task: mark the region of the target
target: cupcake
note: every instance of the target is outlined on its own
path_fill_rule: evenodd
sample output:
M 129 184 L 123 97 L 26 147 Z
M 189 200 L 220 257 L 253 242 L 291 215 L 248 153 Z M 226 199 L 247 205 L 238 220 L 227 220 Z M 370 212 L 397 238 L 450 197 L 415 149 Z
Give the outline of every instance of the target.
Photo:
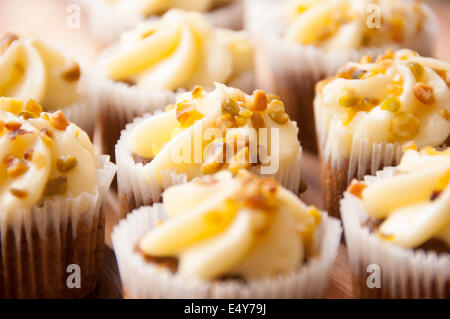
M 320 298 L 327 290 L 330 272 L 336 256 L 341 233 L 340 223 L 313 207 L 308 207 L 295 195 L 284 188 L 272 179 L 258 177 L 245 170 L 240 170 L 234 177 L 229 171 L 223 171 L 213 175 L 197 178 L 189 183 L 168 188 L 163 195 L 165 202 L 136 210 L 120 223 L 113 231 L 113 245 L 117 258 L 125 295 L 130 298 Z
M 38 103 L 44 105 L 44 111 L 51 111 L 62 110 L 67 118 L 88 131 L 92 132 L 95 115 L 95 109 L 93 109 L 88 96 L 88 77 L 77 61 L 48 44 L 31 36 L 19 36 L 8 32 L 0 36 L 0 72 L 2 76 L 0 83 L 0 96 L 12 97 L 23 100 L 33 99 Z
M 351 267 L 355 277 L 354 293 L 363 298 L 450 298 L 450 148 L 440 151 L 429 146 L 420 151 L 408 150 L 397 167 L 390 167 L 378 172 L 376 176 L 367 176 L 364 182 L 352 182 L 341 203 L 342 215 Z
M 62 112 L 48 113 L 42 111 L 42 107 L 33 100 L 29 100 L 25 105 L 19 100 L 10 98 L 0 97 L 0 278 L 0 298 L 82 298 L 94 289 L 102 269 L 104 242 L 104 213 L 101 209 L 103 198 L 108 189 L 115 172 L 115 166 L 109 162 L 108 156 L 97 156 L 87 134 L 74 124 L 67 121 Z
M 348 184 L 353 178 L 362 179 L 365 175 L 372 174 L 383 167 L 397 165 L 402 156 L 403 150 L 411 147 L 440 146 L 449 142 L 450 130 L 450 64 L 434 59 L 422 57 L 410 50 L 400 50 L 395 53 L 389 52 L 372 63 L 367 57 L 359 63 L 349 63 L 340 70 L 335 77 L 325 80 L 317 85 L 314 107 L 322 170 L 322 180 L 325 209 L 333 216 L 339 216 L 339 201 Z
M 180 9 L 190 11 L 202 12 L 208 20 L 216 26 L 226 28 L 237 30 L 242 29 L 243 19 L 243 9 L 242 0 L 207 0 L 203 1 L 181 0 L 170 1 L 168 0 L 141 0 L 137 1 L 133 0 L 77 0 L 86 9 L 90 32 L 94 38 L 102 44 L 110 43 L 117 39 L 123 31 L 135 26 L 146 19 L 158 17 L 171 9 Z
M 430 9 L 419 1 L 399 0 L 292 0 L 285 1 L 263 0 L 247 0 L 246 20 L 247 28 L 255 38 L 258 45 L 256 64 L 257 74 L 257 86 L 280 95 L 285 102 L 288 113 L 293 119 L 302 124 L 300 139 L 303 145 L 309 150 L 317 151 L 313 114 L 314 85 L 319 81 L 333 74 L 344 64 L 350 61 L 358 61 L 361 56 L 368 55 L 374 57 L 389 49 L 410 48 L 426 56 L 431 55 L 437 32 L 437 21 Z
M 237 89 L 218 84 L 213 92 L 206 92 L 199 86 L 193 91 L 180 95 L 177 103 L 168 106 L 165 112 L 160 111 L 135 119 L 133 123 L 128 124 L 116 146 L 116 157 L 118 168 L 118 182 L 119 200 L 122 216 L 133 209 L 143 205 L 149 205 L 160 200 L 161 191 L 174 184 L 184 183 L 198 176 L 212 174 L 220 170 L 229 170 L 234 173 L 241 168 L 249 169 L 259 174 L 274 177 L 294 193 L 298 193 L 300 182 L 300 168 L 301 148 L 297 136 L 298 129 L 296 123 L 291 121 L 284 111 L 283 103 L 275 97 L 267 94 L 263 91 L 257 90 L 250 96 Z
M 99 60 L 99 76 L 96 87 L 100 112 L 99 123 L 103 129 L 101 136 L 107 152 L 111 154 L 123 128 L 135 117 L 164 107 L 168 104 L 174 103 L 177 92 L 191 90 L 197 85 L 213 89 L 215 81 L 237 87 L 247 92 L 253 91 L 253 48 L 245 33 L 215 28 L 200 14 L 177 10 L 172 10 L 159 19 L 149 21 L 122 35 L 121 40 L 103 52 Z

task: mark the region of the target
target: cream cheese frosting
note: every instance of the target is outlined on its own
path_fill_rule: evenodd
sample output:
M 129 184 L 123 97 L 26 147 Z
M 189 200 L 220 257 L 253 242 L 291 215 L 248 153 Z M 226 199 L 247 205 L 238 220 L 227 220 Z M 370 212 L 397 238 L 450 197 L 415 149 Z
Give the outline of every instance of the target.
M 204 12 L 232 2 L 234 0 L 100 0 L 105 2 L 119 12 L 141 14 L 139 15 L 148 16 L 161 14 L 173 8 L 194 11 Z
M 278 98 L 257 90 L 251 97 L 240 90 L 217 84 L 215 91 L 207 92 L 198 87 L 192 92 L 181 95 L 177 104 L 170 105 L 165 112 L 146 118 L 132 130 L 129 140 L 129 148 L 132 154 L 152 161 L 145 166 L 149 179 L 157 179 L 161 181 L 161 171 L 166 170 L 176 170 L 178 174 L 186 174 L 189 180 L 200 175 L 214 173 L 222 169 L 228 169 L 234 173 L 241 168 L 256 168 L 262 170 L 278 169 L 293 162 L 300 146 L 297 136 L 298 130 L 295 122 L 291 122 L 284 110 L 284 105 Z M 267 175 L 277 173 L 266 171 Z
M 373 218 L 383 220 L 378 229 L 378 234 L 382 239 L 406 248 L 415 248 L 420 246 L 431 239 L 439 239 L 450 246 L 450 147 L 442 151 L 438 151 L 428 146 L 421 151 L 409 150 L 405 153 L 397 169 L 397 174 L 391 178 L 381 179 L 366 187 L 362 185 L 361 197 L 365 211 Z
M 290 24 L 285 33 L 285 38 L 291 42 L 320 47 L 327 51 L 341 51 L 356 50 L 366 47 L 380 47 L 384 45 L 395 44 L 406 48 L 422 30 L 426 16 L 423 5 L 419 1 L 397 0 L 294 0 L 289 2 L 288 13 Z
M 46 110 L 56 110 L 59 108 L 73 104 L 79 97 L 79 81 L 81 73 L 78 63 L 63 54 L 46 43 L 33 37 L 19 37 L 13 34 L 4 34 L 0 39 L 0 72 L 2 76 L 0 79 L 0 96 L 5 96 L 12 97 L 23 100 L 34 99 L 40 104 L 45 105 Z
M 249 74 L 253 69 L 253 49 L 246 33 L 215 28 L 199 13 L 171 10 L 160 19 L 155 19 L 145 22 L 134 29 L 123 34 L 119 42 L 104 53 L 101 62 L 101 68 L 107 77 L 115 81 L 122 81 L 134 84 L 138 87 L 148 90 L 170 90 L 175 91 L 179 89 L 192 90 L 197 85 L 213 87 L 214 82 L 229 83 Z
M 174 186 L 166 190 L 163 196 L 163 206 L 169 218 L 144 236 L 138 243 L 139 250 L 145 255 L 153 257 L 174 257 L 178 259 L 178 275 L 189 278 L 211 280 L 229 276 L 238 276 L 247 280 L 261 279 L 292 272 L 302 265 L 314 248 L 316 240 L 316 229 L 321 221 L 321 214 L 316 208 L 307 206 L 294 195 L 271 179 L 259 178 L 244 170 L 240 170 L 234 178 L 230 172 L 223 171 L 216 174 L 196 179 L 190 183 Z
M 11 98 L 0 97 L 0 200 L 2 213 L 13 213 L 18 210 L 30 208 L 53 196 L 76 196 L 84 192 L 93 193 L 96 185 L 97 163 L 93 146 L 86 133 L 75 125 L 68 122 L 60 111 L 53 113 L 42 112 L 42 107 L 33 100 L 29 100 L 25 105 L 22 101 Z
M 380 143 L 385 142 L 403 144 L 414 142 L 420 148 L 430 145 L 439 146 L 446 142 L 450 135 L 450 64 L 445 62 L 420 56 L 415 52 L 408 50 L 400 50 L 395 53 L 391 51 L 373 62 L 367 57 L 363 57 L 360 63 L 349 63 L 340 70 L 335 77 L 319 82 L 316 88 L 316 97 L 314 103 L 316 122 L 319 130 L 325 130 L 333 126 L 334 131 L 328 135 L 330 145 L 339 145 L 339 150 L 334 150 L 345 157 L 350 155 L 354 139 L 366 139 L 373 143 Z

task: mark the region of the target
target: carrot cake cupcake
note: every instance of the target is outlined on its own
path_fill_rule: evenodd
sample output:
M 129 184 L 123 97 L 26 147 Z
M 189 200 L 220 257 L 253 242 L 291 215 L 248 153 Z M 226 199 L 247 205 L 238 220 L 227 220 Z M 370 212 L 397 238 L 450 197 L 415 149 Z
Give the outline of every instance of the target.
M 261 178 L 241 169 L 235 176 L 226 171 L 196 179 L 190 183 L 174 186 L 165 191 L 163 204 L 157 204 L 136 210 L 120 223 L 113 231 L 113 243 L 119 266 L 124 291 L 129 298 L 320 298 L 327 290 L 330 271 L 336 256 L 341 233 L 340 222 L 311 206 L 307 206 L 295 195 L 270 178 Z
M 0 72 L 3 76 L 0 80 L 0 95 L 24 100 L 33 99 L 38 103 L 44 105 L 45 111 L 51 111 L 62 110 L 67 118 L 88 131 L 92 131 L 95 115 L 95 110 L 89 102 L 87 76 L 85 70 L 80 67 L 79 62 L 71 58 L 52 46 L 32 36 L 21 36 L 10 33 L 4 33 L 0 38 Z
M 359 297 L 380 298 L 450 298 L 450 148 L 439 151 L 429 146 L 420 151 L 408 150 L 397 167 L 390 167 L 378 172 L 376 177 L 368 175 L 363 182 L 356 181 L 351 184 L 341 203 L 342 215 L 351 265 L 355 276 L 355 286 L 354 291 Z
M 340 198 L 352 178 L 362 179 L 366 174 L 373 174 L 382 167 L 397 165 L 405 148 L 443 145 L 449 142 L 450 130 L 450 63 L 419 56 L 415 51 L 401 50 L 395 53 L 389 52 L 374 61 L 364 57 L 359 63 L 350 63 L 340 69 L 336 76 L 323 81 L 317 85 L 314 106 L 317 132 L 320 148 L 325 209 L 333 216 L 338 216 Z
M 103 130 L 103 137 L 108 152 L 112 152 L 123 128 L 135 117 L 164 107 L 168 104 L 174 103 L 176 93 L 180 91 L 192 90 L 197 84 L 212 89 L 215 81 L 236 87 L 248 92 L 253 91 L 253 48 L 245 33 L 215 28 L 200 14 L 172 9 L 161 18 L 148 21 L 123 34 L 120 41 L 103 52 L 99 60 L 99 76 L 96 82 L 96 90 L 100 111 L 99 120 Z
M 12 98 L 0 97 L 0 298 L 83 298 L 95 288 L 102 268 L 104 241 L 104 213 L 101 209 L 102 200 L 108 189 L 115 172 L 115 166 L 109 161 L 107 156 L 97 156 L 87 134 L 74 124 L 67 121 L 62 112 L 48 113 L 42 111 L 42 107 L 31 99 L 26 103 Z M 72 279 L 68 276 L 76 272 L 77 276 Z
M 255 38 L 258 46 L 256 63 L 258 87 L 280 95 L 285 102 L 288 114 L 295 120 L 302 124 L 300 135 L 301 143 L 309 150 L 317 150 L 312 105 L 314 94 L 314 85 L 319 81 L 335 73 L 338 68 L 349 61 L 358 61 L 361 56 L 368 55 L 374 57 L 388 49 L 410 48 L 426 56 L 431 55 L 437 32 L 437 22 L 430 8 L 419 1 L 407 0 L 247 0 L 246 17 L 247 28 Z
M 234 172 L 241 168 L 248 168 L 262 175 L 273 176 L 286 187 L 295 193 L 299 192 L 301 150 L 297 135 L 298 129 L 296 123 L 291 121 L 284 111 L 283 103 L 276 97 L 257 90 L 250 96 L 237 89 L 218 84 L 213 92 L 207 92 L 198 87 L 193 91 L 180 95 L 177 103 L 167 106 L 165 113 L 161 111 L 138 118 L 123 131 L 120 139 L 116 146 L 116 156 L 118 167 L 118 179 L 119 199 L 122 215 L 137 207 L 159 201 L 162 190 L 172 185 L 188 181 L 200 175 L 211 174 L 223 169 L 227 169 Z
M 171 9 L 180 9 L 190 11 L 202 12 L 208 20 L 216 26 L 226 28 L 237 30 L 242 29 L 243 19 L 243 7 L 242 0 L 203 0 L 199 1 L 187 0 L 85 0 L 77 0 L 87 12 L 89 27 L 93 37 L 102 44 L 110 43 L 118 38 L 122 32 L 135 26 L 146 19 L 158 17 Z

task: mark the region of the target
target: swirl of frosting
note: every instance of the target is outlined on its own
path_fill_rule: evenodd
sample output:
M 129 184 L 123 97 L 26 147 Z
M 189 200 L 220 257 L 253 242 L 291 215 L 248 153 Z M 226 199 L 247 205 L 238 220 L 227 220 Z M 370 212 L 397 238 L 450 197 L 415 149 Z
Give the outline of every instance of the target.
M 146 234 L 138 244 L 139 249 L 144 255 L 152 257 L 174 257 L 178 259 L 178 274 L 185 277 L 207 280 L 217 279 L 226 276 L 237 276 L 249 280 L 266 278 L 295 271 L 316 248 L 316 227 L 321 223 L 321 214 L 315 207 L 308 207 L 293 194 L 279 185 L 273 179 L 259 178 L 244 170 L 240 170 L 236 176 L 224 171 L 210 176 L 197 179 L 190 183 L 174 186 L 165 191 L 163 204 L 169 219 Z
M 197 11 L 204 12 L 229 3 L 234 0 L 136 0 L 102 0 L 119 12 L 136 13 L 146 16 L 161 14 L 173 8 L 191 11 Z
M 390 51 L 373 62 L 367 57 L 363 57 L 360 63 L 349 63 L 340 70 L 335 77 L 324 80 L 316 86 L 315 112 L 319 130 L 323 127 L 337 127 L 346 134 L 335 134 L 329 138 L 340 138 L 341 151 L 348 154 L 354 136 L 377 143 L 386 141 L 392 143 L 405 143 L 414 141 L 419 148 L 429 145 L 438 146 L 446 142 L 450 135 L 450 64 L 434 59 L 422 57 L 410 50 L 401 50 L 394 53 Z
M 60 111 L 53 113 L 42 112 L 42 107 L 33 100 L 29 100 L 24 107 L 22 101 L 11 98 L 0 97 L 0 192 L 1 212 L 11 213 L 21 209 L 27 209 L 39 204 L 47 198 L 54 196 L 76 196 L 84 192 L 93 192 L 96 185 L 97 165 L 94 148 L 86 133 L 75 125 L 68 122 Z
M 0 79 L 0 96 L 12 97 L 23 100 L 33 99 L 45 106 L 47 110 L 56 110 L 61 107 L 68 106 L 75 102 L 79 96 L 79 89 L 80 69 L 78 63 L 72 59 L 68 58 L 47 44 L 37 39 L 30 37 L 18 37 L 12 34 L 5 34 L 0 39 L 0 71 L 2 75 Z
M 389 44 L 396 44 L 402 47 L 410 47 L 418 33 L 422 31 L 424 22 L 427 17 L 422 3 L 402 0 L 292 0 L 289 9 L 289 16 L 292 21 L 285 34 L 285 38 L 290 42 L 316 46 L 328 51 L 334 50 L 343 51 L 368 47 L 377 47 Z
M 222 83 L 228 83 L 250 73 L 253 68 L 253 48 L 245 33 L 213 28 L 201 14 L 176 10 L 171 10 L 160 19 L 151 20 L 123 34 L 119 42 L 105 52 L 101 62 L 103 72 L 112 80 L 129 82 L 147 90 L 170 90 L 175 91 L 181 88 L 191 90 L 196 85 L 212 87 L 215 81 Z
M 390 178 L 380 179 L 368 186 L 364 185 L 358 189 L 363 189 L 361 194 L 362 202 L 366 212 L 373 218 L 383 220 L 378 229 L 378 234 L 380 238 L 406 248 L 416 248 L 432 239 L 438 239 L 445 243 L 450 249 L 450 147 L 443 151 L 437 151 L 433 148 L 427 147 L 420 151 L 408 150 L 404 155 L 397 169 L 397 174 Z
M 145 166 L 149 175 L 161 179 L 161 170 L 176 170 L 178 174 L 185 173 L 191 179 L 200 175 L 214 173 L 224 168 L 234 172 L 241 168 L 257 167 L 261 169 L 274 166 L 285 167 L 293 162 L 300 146 L 297 136 L 298 130 L 295 122 L 291 122 L 284 110 L 284 105 L 276 96 L 267 95 L 262 91 L 255 91 L 251 97 L 239 90 L 218 84 L 213 92 L 204 92 L 199 86 L 193 91 L 180 96 L 178 104 L 168 106 L 166 112 L 146 118 L 132 130 L 129 140 L 129 148 L 133 154 L 151 161 Z

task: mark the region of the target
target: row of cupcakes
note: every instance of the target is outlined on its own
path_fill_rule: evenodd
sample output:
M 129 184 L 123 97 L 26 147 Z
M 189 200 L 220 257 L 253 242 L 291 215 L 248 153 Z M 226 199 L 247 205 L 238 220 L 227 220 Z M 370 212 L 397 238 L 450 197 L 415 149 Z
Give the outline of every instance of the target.
M 293 192 L 298 194 L 299 184 L 299 144 L 296 134 L 298 130 L 285 111 L 284 106 L 279 97 L 269 95 L 262 91 L 256 91 L 250 96 L 241 91 L 218 85 L 214 91 L 210 92 L 197 88 L 193 91 L 185 94 L 173 94 L 195 78 L 199 69 L 189 71 L 181 67 L 172 69 L 174 61 L 185 61 L 184 59 L 178 60 L 179 56 L 191 57 L 196 65 L 205 61 L 196 62 L 199 53 L 205 53 L 203 46 L 198 47 L 192 46 L 192 38 L 200 38 L 217 50 L 224 40 L 232 55 L 237 54 L 237 61 L 243 61 L 242 47 L 247 58 L 252 52 L 248 45 L 239 46 L 236 54 L 226 35 L 239 35 L 231 32 L 203 33 L 205 25 L 201 23 L 201 16 L 194 14 L 188 14 L 191 18 L 181 18 L 185 13 L 177 11 L 167 13 L 163 19 L 148 23 L 151 27 L 143 34 L 133 31 L 125 38 L 123 46 L 119 44 L 117 49 L 111 49 L 111 59 L 118 58 L 122 63 L 109 63 L 110 67 L 129 71 L 132 64 L 136 63 L 139 67 L 128 77 L 118 78 L 111 81 L 108 86 L 120 85 L 125 94 L 112 100 L 131 107 L 138 103 L 132 102 L 138 94 L 141 79 L 144 86 L 146 82 L 170 84 L 165 90 L 165 94 L 171 96 L 171 100 L 162 102 L 157 108 L 169 105 L 165 112 L 138 119 L 123 134 L 116 148 L 116 152 L 119 169 L 119 177 L 118 181 L 122 214 L 126 214 L 132 208 L 159 201 L 161 192 L 171 185 L 190 180 L 199 175 L 210 174 L 223 169 L 228 169 L 235 173 L 241 168 L 262 169 L 258 152 L 255 163 L 249 163 L 249 150 L 244 143 L 240 153 L 245 161 L 232 161 L 230 165 L 222 165 L 214 160 L 223 155 L 223 150 L 227 148 L 227 140 L 212 140 L 210 156 L 192 165 L 182 165 L 170 161 L 170 153 L 178 146 L 187 144 L 196 127 L 200 126 L 234 130 L 236 134 L 231 138 L 238 139 L 241 135 L 246 137 L 246 129 L 251 128 L 276 127 L 284 134 L 279 145 L 265 145 L 280 152 L 280 172 L 273 176 Z M 390 53 L 379 63 L 384 69 L 378 68 L 378 63 L 371 63 L 366 57 L 363 64 L 370 64 L 337 77 L 335 89 L 329 80 L 319 85 L 318 90 L 323 89 L 330 85 L 329 94 L 333 99 L 335 93 L 339 95 L 337 103 L 330 102 L 331 107 L 326 102 L 321 102 L 318 94 L 316 110 L 327 112 L 331 109 L 330 116 L 321 116 L 316 118 L 325 121 L 336 118 L 336 124 L 326 126 L 319 134 L 327 135 L 328 130 L 337 125 L 350 128 L 343 140 L 348 142 L 348 137 L 358 136 L 364 129 L 354 131 L 354 126 L 363 128 L 358 118 L 368 117 L 367 123 L 371 124 L 375 122 L 372 118 L 378 119 L 377 114 L 381 112 L 383 117 L 380 121 L 388 127 L 389 135 L 369 135 L 369 143 L 379 143 L 388 142 L 396 147 L 416 139 L 417 134 L 428 131 L 428 127 L 436 127 L 441 134 L 436 137 L 436 143 L 426 142 L 420 145 L 440 145 L 446 142 L 437 142 L 440 135 L 448 137 L 448 109 L 445 96 L 448 92 L 441 82 L 429 81 L 427 77 L 419 77 L 413 81 L 411 77 L 407 77 L 407 85 L 395 78 L 396 73 L 401 73 L 405 64 L 420 73 L 420 66 L 425 67 L 427 76 L 431 70 L 447 83 L 448 69 L 447 64 L 433 60 L 421 58 L 411 51 L 401 51 L 394 56 Z M 159 46 L 153 35 L 157 34 L 164 18 L 174 26 L 175 37 L 173 39 L 179 55 L 173 55 L 171 59 L 158 61 L 156 69 L 143 67 L 140 61 L 145 60 L 146 52 L 160 52 L 162 43 L 167 43 L 171 38 L 164 32 Z M 335 158 L 322 156 L 325 163 L 329 158 L 331 163 L 342 161 L 353 162 L 353 156 L 369 157 L 375 162 L 383 151 L 371 156 L 364 147 L 355 147 L 355 155 L 338 153 L 347 148 L 335 147 L 338 152 Z M 332 193 L 333 202 L 337 202 L 346 186 L 331 183 L 327 191 Z M 339 166 L 329 174 L 333 178 L 340 174 L 347 175 L 345 184 L 354 176 Z M 223 62 L 206 68 L 209 71 L 218 71 L 223 75 Z M 382 166 L 396 163 L 383 160 L 381 165 L 369 164 L 373 173 Z M 408 100 L 410 94 L 401 99 L 405 89 L 409 93 L 414 92 L 416 100 Z M 389 86 L 391 80 L 396 86 L 393 92 L 384 91 L 385 85 Z M 357 159 L 358 171 L 369 165 L 365 162 Z M 439 90 L 440 102 L 430 99 L 430 95 L 434 98 L 434 90 Z M 393 130 L 401 135 L 392 134 L 391 123 L 399 123 L 398 130 Z M 107 115 L 116 112 L 117 108 L 113 106 L 105 109 Z M 410 132 L 410 122 L 415 127 L 413 137 L 403 135 Z M 95 96 L 111 96 L 120 89 L 112 89 L 107 94 Z M 349 80 L 349 88 L 345 88 L 340 79 Z M 182 27 L 173 22 L 181 19 L 186 24 Z M 332 261 L 333 251 L 327 253 L 328 263 Z M 18 52 L 18 61 L 29 61 Z M 339 140 L 342 136 L 334 132 L 329 135 Z M 317 294 L 306 294 L 302 292 L 295 296 L 317 296 Z M 19 42 L 11 41 L 7 51 Z M 138 51 L 147 45 L 152 51 Z M 110 127 L 113 122 L 106 119 L 105 126 Z M 415 94 L 416 85 L 423 94 Z M 368 85 L 367 92 L 358 87 Z M 57 68 L 52 74 L 63 74 Z M 205 79 L 206 72 L 202 72 L 200 79 Z M 421 104 L 428 105 L 428 109 L 420 108 Z M 21 81 L 14 82 L 13 77 L 12 88 Z M 135 43 L 136 47 L 130 46 L 128 41 Z M 338 214 L 337 210 L 330 209 L 331 213 Z M 124 282 L 128 273 L 123 271 Z M 362 75 L 353 79 L 354 73 Z M 374 78 L 382 84 L 373 83 Z M 169 257 L 179 257 L 177 253 Z M 131 292 L 129 296 L 138 296 Z M 106 64 L 111 61 L 105 58 Z M 157 94 L 164 90 L 158 89 Z M 401 153 L 395 160 L 399 160 Z M 349 143 L 352 150 L 353 144 Z M 378 84 L 382 89 L 378 90 Z M 347 78 L 351 74 L 351 79 Z
M 7 54 L 10 59 L 5 66 L 5 72 L 10 73 L 13 79 L 1 90 L 0 95 L 22 97 L 30 96 L 44 105 L 66 106 L 66 115 L 91 133 L 93 122 L 97 119 L 96 126 L 100 128 L 96 138 L 107 153 L 114 157 L 114 146 L 120 136 L 120 132 L 134 117 L 163 108 L 167 104 L 174 103 L 178 92 L 193 89 L 197 84 L 212 90 L 216 81 L 251 93 L 255 87 L 281 96 L 290 117 L 303 125 L 299 135 L 303 146 L 310 150 L 317 150 L 316 134 L 313 108 L 314 86 L 318 81 L 332 75 L 347 61 L 358 61 L 360 57 L 368 55 L 374 58 L 388 49 L 410 48 L 425 56 L 431 55 L 437 31 L 436 20 L 429 8 L 420 2 L 407 0 L 385 1 L 318 0 L 314 1 L 299 0 L 285 1 L 248 1 L 240 11 L 246 13 L 246 28 L 249 32 L 225 30 L 214 26 L 204 14 L 184 11 L 180 9 L 203 11 L 226 5 L 219 1 L 195 1 L 195 5 L 189 1 L 142 1 L 141 6 L 133 6 L 129 0 L 110 1 L 96 0 L 88 3 L 99 4 L 120 10 L 129 7 L 154 17 L 135 24 L 120 35 L 99 56 L 94 68 L 79 66 L 80 61 L 75 61 L 35 39 L 21 38 L 11 35 L 3 40 L 5 48 L 10 47 Z M 373 17 L 366 11 L 372 5 L 379 6 Z M 32 71 L 35 64 L 43 64 L 40 71 Z M 26 85 L 34 76 L 37 85 L 31 86 Z M 17 62 L 21 68 L 7 68 Z M 77 104 L 72 109 L 67 107 L 72 104 Z M 65 73 L 65 80 L 59 75 Z M 86 96 L 90 99 L 86 104 Z

